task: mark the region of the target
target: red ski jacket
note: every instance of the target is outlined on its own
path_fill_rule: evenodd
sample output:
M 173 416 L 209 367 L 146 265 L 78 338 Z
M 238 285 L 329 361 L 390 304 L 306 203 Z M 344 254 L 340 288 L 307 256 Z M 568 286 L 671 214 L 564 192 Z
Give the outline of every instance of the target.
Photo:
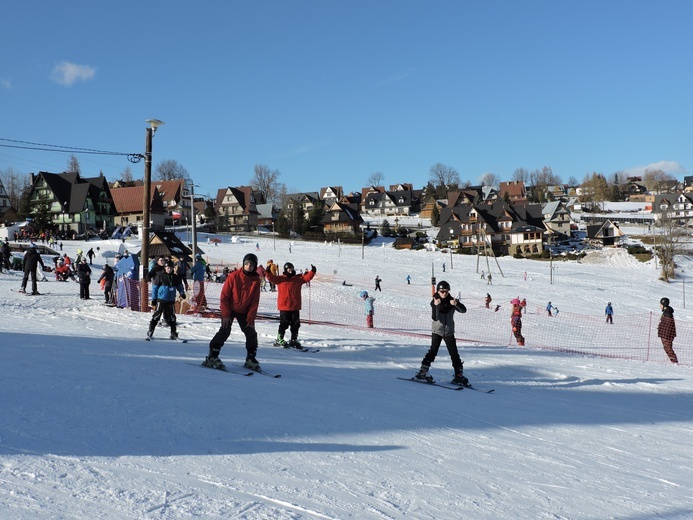
M 246 314 L 246 320 L 249 325 L 253 326 L 256 318 L 260 297 L 260 277 L 257 272 L 246 273 L 242 267 L 230 273 L 226 279 L 221 292 L 220 299 L 221 315 L 222 319 L 231 317 L 232 313 Z
M 277 285 L 278 289 L 277 304 L 278 311 L 296 311 L 301 310 L 302 306 L 301 297 L 301 289 L 303 284 L 311 281 L 316 274 L 310 270 L 302 275 L 285 276 L 287 275 L 276 276 L 266 271 L 265 275 L 268 281 Z

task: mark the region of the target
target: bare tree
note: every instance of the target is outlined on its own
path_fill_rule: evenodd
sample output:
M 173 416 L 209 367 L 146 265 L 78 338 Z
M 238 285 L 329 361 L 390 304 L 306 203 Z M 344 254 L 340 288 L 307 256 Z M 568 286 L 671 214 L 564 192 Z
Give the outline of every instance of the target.
M 124 170 L 121 173 L 120 181 L 124 183 L 129 183 L 133 182 L 133 175 L 132 170 L 130 166 L 126 166 Z
M 451 189 L 455 189 L 459 187 L 460 183 L 460 176 L 456 169 L 450 166 L 440 163 L 436 163 L 429 169 L 429 177 L 436 191 L 436 198 L 443 198 L 447 197 L 447 191 Z
M 665 192 L 676 182 L 676 178 L 660 169 L 653 170 L 647 169 L 644 174 L 643 178 L 643 182 L 649 191 L 659 192 L 660 193 Z
M 385 177 L 384 173 L 379 171 L 377 171 L 370 174 L 367 180 L 367 185 L 377 187 L 375 186 L 380 186 Z
M 499 177 L 495 174 L 491 172 L 486 172 L 481 178 L 481 182 L 482 186 L 494 187 L 498 187 L 500 185 L 500 181 Z
M 281 197 L 282 185 L 279 181 L 280 172 L 277 170 L 271 170 L 267 165 L 261 164 L 257 164 L 254 168 L 254 175 L 250 182 L 251 186 L 256 190 L 261 192 L 267 202 L 272 204 L 278 207 L 281 203 Z
M 529 171 L 524 168 L 517 168 L 513 173 L 511 179 L 513 181 L 520 181 L 527 185 L 529 181 Z
M 68 160 L 67 163 L 67 172 L 75 172 L 79 174 L 81 174 L 81 169 L 80 164 L 77 158 L 73 153 Z
M 17 172 L 12 168 L 10 167 L 3 171 L 0 170 L 0 180 L 1 180 L 11 204 L 13 208 L 18 209 L 24 188 L 30 183 L 30 176 L 27 174 L 22 174 Z
M 177 180 L 181 179 L 187 182 L 191 182 L 189 173 L 185 167 L 177 162 L 176 160 L 167 159 L 160 161 L 155 170 L 156 175 L 156 179 L 162 181 Z
M 686 233 L 686 227 L 681 225 L 677 219 L 668 214 L 663 212 L 659 221 L 655 226 L 659 228 L 660 232 L 657 236 L 656 249 L 655 254 L 658 254 L 661 262 L 661 279 L 667 283 L 676 276 L 676 272 L 675 255 L 685 254 L 685 242 L 687 238 Z

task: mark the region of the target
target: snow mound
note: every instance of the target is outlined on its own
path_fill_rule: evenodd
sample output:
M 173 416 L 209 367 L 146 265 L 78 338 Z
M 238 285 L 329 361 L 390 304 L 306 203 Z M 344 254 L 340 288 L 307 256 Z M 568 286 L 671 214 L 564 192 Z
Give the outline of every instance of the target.
M 585 264 L 604 265 L 621 268 L 626 267 L 640 267 L 645 265 L 632 255 L 629 254 L 625 248 L 606 248 L 601 250 L 590 252 L 580 261 Z

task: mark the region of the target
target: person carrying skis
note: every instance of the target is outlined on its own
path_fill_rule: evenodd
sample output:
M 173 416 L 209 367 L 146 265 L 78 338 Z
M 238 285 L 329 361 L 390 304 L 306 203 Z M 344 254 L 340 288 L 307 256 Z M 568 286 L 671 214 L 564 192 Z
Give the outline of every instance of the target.
M 674 311 L 672 307 L 670 307 L 670 302 L 668 298 L 665 297 L 660 299 L 660 307 L 662 312 L 658 326 L 658 336 L 662 343 L 664 350 L 671 362 L 677 364 L 678 362 L 677 356 L 673 348 L 673 341 L 676 336 L 676 327 L 674 317 Z
M 264 272 L 265 278 L 278 287 L 277 306 L 280 316 L 280 320 L 277 337 L 274 343 L 275 346 L 300 348 L 302 344 L 297 340 L 300 326 L 300 311 L 302 307 L 301 296 L 302 285 L 310 282 L 316 274 L 316 267 L 311 264 L 311 269 L 301 275 L 296 274 L 294 266 L 291 262 L 285 262 L 282 276 L 276 276 L 268 272 Z M 291 337 L 288 343 L 284 340 L 286 329 L 290 329 Z
M 424 357 L 419 372 L 414 376 L 417 379 L 429 382 L 435 382 L 428 372 L 437 355 L 441 342 L 445 341 L 451 360 L 454 372 L 452 383 L 464 386 L 469 385 L 469 381 L 463 374 L 463 363 L 459 355 L 454 334 L 454 312 L 466 313 L 466 307 L 461 302 L 450 295 L 450 284 L 446 281 L 440 281 L 437 285 L 435 293 L 430 303 L 432 311 L 432 330 L 431 345 Z
M 366 322 L 368 328 L 374 328 L 374 304 L 375 298 L 369 296 L 366 290 L 359 293 L 359 297 L 364 300 L 365 304 L 365 308 Z
M 261 370 L 260 366 L 256 359 L 256 355 L 258 347 L 258 337 L 255 328 L 255 321 L 260 298 L 260 276 L 258 272 L 258 259 L 255 254 L 249 253 L 244 256 L 241 268 L 230 273 L 223 285 L 220 298 L 221 314 L 221 327 L 210 342 L 208 355 L 202 364 L 208 367 L 220 369 L 226 369 L 223 363 L 219 358 L 220 351 L 231 332 L 231 326 L 235 318 L 246 339 L 246 359 L 244 367 L 257 371 Z M 261 265 L 259 269 L 261 274 L 264 270 Z
M 168 260 L 164 264 L 163 270 L 157 272 L 155 276 L 151 279 L 152 287 L 151 291 L 152 307 L 155 309 L 150 322 L 147 334 L 147 340 L 152 338 L 154 331 L 162 316 L 165 322 L 171 328 L 170 339 L 178 339 L 178 334 L 176 329 L 177 323 L 174 305 L 177 291 L 184 300 L 186 297 L 183 284 L 179 276 L 173 273 L 174 265 L 173 261 Z
M 608 302 L 606 307 L 605 309 L 606 323 L 609 324 L 613 324 L 613 312 L 614 314 L 613 308 L 611 302 Z

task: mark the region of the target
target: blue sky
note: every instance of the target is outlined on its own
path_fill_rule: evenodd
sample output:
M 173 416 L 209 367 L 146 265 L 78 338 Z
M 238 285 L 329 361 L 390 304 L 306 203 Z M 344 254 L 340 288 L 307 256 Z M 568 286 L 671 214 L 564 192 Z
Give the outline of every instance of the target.
M 153 163 L 172 158 L 184 165 L 200 188 L 195 192 L 214 194 L 219 187 L 249 184 L 256 163 L 278 170 L 289 191 L 313 191 L 324 185 L 341 186 L 348 192 L 362 188 L 371 172 L 383 172 L 385 185 L 407 182 L 423 187 L 435 162 L 455 167 L 463 180 L 477 183 L 486 171 L 508 181 L 516 168 L 537 169 L 548 166 L 566 182 L 593 172 L 639 171 L 655 166 L 680 177 L 693 171 L 693 30 L 693 1 L 504 1 L 316 0 L 183 2 L 179 1 L 62 2 L 25 0 L 4 6 L 0 46 L 0 139 L 129 153 L 144 153 L 146 119 L 157 118 L 165 122 L 154 138 Z M 65 169 L 69 155 L 0 147 L 0 170 L 61 172 Z M 127 166 L 141 179 L 144 163 L 130 164 L 125 157 L 77 154 L 84 175 L 103 173 L 114 181 Z

